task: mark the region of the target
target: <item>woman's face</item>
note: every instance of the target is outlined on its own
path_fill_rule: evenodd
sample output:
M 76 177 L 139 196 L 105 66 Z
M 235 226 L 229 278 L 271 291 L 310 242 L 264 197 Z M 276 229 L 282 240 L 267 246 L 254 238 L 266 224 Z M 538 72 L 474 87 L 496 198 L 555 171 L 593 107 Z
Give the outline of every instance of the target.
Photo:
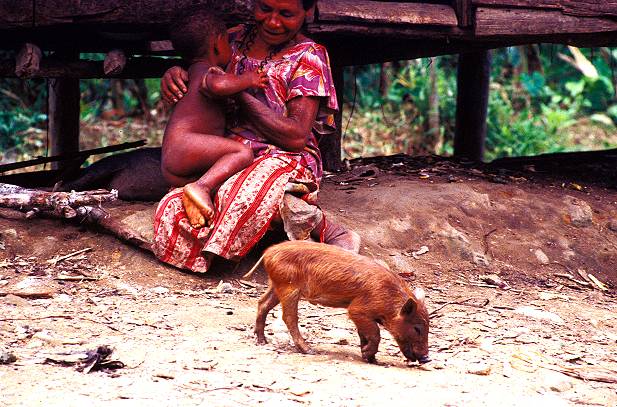
M 257 0 L 255 3 L 255 9 L 254 14 L 257 26 L 257 35 L 267 44 L 271 46 L 275 46 L 283 44 L 294 38 L 301 28 L 307 16 L 312 13 L 313 9 L 304 10 L 301 0 Z

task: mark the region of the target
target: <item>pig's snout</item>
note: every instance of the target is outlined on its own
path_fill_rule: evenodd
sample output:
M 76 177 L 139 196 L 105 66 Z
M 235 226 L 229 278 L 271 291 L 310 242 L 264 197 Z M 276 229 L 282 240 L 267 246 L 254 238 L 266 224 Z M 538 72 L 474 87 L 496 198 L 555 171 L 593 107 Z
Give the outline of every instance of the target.
M 416 353 L 414 353 L 412 351 L 411 355 L 407 356 L 407 360 L 411 362 L 415 362 L 416 361 L 422 365 L 431 361 L 431 359 L 428 353 L 423 355 L 419 355 Z

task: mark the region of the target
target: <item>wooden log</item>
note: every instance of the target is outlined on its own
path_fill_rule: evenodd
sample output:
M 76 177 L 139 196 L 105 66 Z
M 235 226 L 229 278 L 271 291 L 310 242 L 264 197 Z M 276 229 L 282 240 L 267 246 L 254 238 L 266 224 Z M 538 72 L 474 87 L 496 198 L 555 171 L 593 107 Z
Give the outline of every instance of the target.
M 510 8 L 505 9 L 487 8 L 478 8 L 476 12 L 476 19 L 475 36 L 481 37 L 528 36 L 555 35 L 559 34 L 594 33 L 617 31 L 617 21 L 609 18 L 581 17 L 566 15 L 559 11 L 537 10 Z
M 336 133 L 324 135 L 321 139 L 319 143 L 324 170 L 334 172 L 340 171 L 341 167 L 342 137 L 342 120 L 343 102 L 344 80 L 343 74 L 344 70 L 343 65 L 332 65 L 332 73 L 339 107 L 339 111 L 335 115 L 335 119 Z
M 118 75 L 123 71 L 126 66 L 127 62 L 127 58 L 125 54 L 122 50 L 118 49 L 114 49 L 107 53 L 103 62 L 103 71 L 106 76 L 114 76 Z
M 478 52 L 459 54 L 457 81 L 457 95 L 456 124 L 454 144 L 454 156 L 463 157 L 477 161 L 482 161 L 483 157 L 487 125 L 487 114 L 490 78 L 491 55 L 489 51 L 478 51 Z
M 15 209 L 22 211 L 50 211 L 61 217 L 70 218 L 77 216 L 76 208 L 86 205 L 99 205 L 104 202 L 109 202 L 117 200 L 118 191 L 114 191 L 101 190 L 78 192 L 49 192 L 40 190 L 23 188 L 15 185 L 7 184 L 0 184 L 0 207 Z
M 42 57 L 42 52 L 40 48 L 34 44 L 30 43 L 25 43 L 21 48 L 16 57 L 15 66 L 15 75 L 18 77 L 28 77 L 39 70 Z
M 57 59 L 50 57 L 42 60 L 38 71 L 32 73 L 29 78 L 43 77 L 44 78 L 77 78 L 81 79 L 96 78 L 103 78 L 107 76 L 104 71 L 103 65 L 102 61 L 78 60 L 66 61 Z M 116 78 L 160 78 L 165 71 L 172 66 L 181 64 L 180 59 L 172 59 L 152 57 L 143 57 L 139 58 L 130 58 L 122 72 L 113 76 Z M 0 61 L 0 77 L 15 77 L 15 62 L 8 60 Z
M 453 8 L 446 5 L 436 4 L 397 2 L 385 2 L 362 0 L 321 0 L 317 3 L 318 13 L 318 21 L 353 22 L 358 22 L 375 24 L 414 25 L 453 26 L 458 26 L 457 18 Z
M 87 191 L 72 194 L 82 196 L 81 202 L 89 201 L 89 204 L 77 205 L 69 210 L 62 211 L 54 210 L 50 210 L 48 205 L 36 211 L 36 215 L 40 216 L 56 218 L 67 218 L 66 213 L 70 215 L 68 218 L 77 221 L 81 225 L 99 227 L 110 234 L 125 242 L 144 250 L 152 252 L 151 242 L 143 238 L 137 231 L 133 230 L 114 218 L 100 206 L 99 198 L 105 197 L 103 201 L 108 202 L 115 200 L 117 193 L 101 190 L 95 191 Z M 16 208 L 14 204 L 9 208 L 0 207 L 0 218 L 19 220 L 26 220 L 32 217 L 22 212 L 23 208 Z M 32 190 L 26 190 L 37 195 L 37 199 L 41 198 L 42 194 L 49 194 L 42 191 Z M 3 200 L 2 193 L 3 184 L 0 184 L 0 203 Z M 67 194 L 65 193 L 53 193 L 56 194 Z M 82 197 L 88 197 L 86 200 Z

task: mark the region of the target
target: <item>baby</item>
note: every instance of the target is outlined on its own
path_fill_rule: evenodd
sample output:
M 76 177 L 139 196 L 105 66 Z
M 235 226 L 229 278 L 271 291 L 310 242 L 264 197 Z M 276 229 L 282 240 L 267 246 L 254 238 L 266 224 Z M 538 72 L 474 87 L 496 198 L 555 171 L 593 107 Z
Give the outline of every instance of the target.
M 225 123 L 223 98 L 250 88 L 265 88 L 268 79 L 264 73 L 248 72 L 238 75 L 225 73 L 222 68 L 227 65 L 231 57 L 231 50 L 223 20 L 211 11 L 198 10 L 177 19 L 170 29 L 171 41 L 175 49 L 190 63 L 188 92 L 175 106 L 165 130 L 162 148 L 162 174 L 172 186 L 184 186 L 182 200 L 190 224 L 196 228 L 212 225 L 215 215 L 215 209 L 211 197 L 229 177 L 250 165 L 254 158 L 251 149 L 242 143 L 224 137 Z

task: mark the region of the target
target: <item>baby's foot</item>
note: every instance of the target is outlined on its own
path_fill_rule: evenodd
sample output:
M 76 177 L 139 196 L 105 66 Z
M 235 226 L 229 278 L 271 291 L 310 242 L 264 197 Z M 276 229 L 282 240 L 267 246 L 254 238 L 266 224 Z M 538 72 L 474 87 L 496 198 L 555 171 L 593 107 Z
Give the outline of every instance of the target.
M 195 228 L 199 228 L 211 225 L 214 220 L 215 209 L 211 199 L 209 189 L 203 187 L 195 183 L 189 183 L 183 189 L 183 196 L 182 201 L 190 224 Z

